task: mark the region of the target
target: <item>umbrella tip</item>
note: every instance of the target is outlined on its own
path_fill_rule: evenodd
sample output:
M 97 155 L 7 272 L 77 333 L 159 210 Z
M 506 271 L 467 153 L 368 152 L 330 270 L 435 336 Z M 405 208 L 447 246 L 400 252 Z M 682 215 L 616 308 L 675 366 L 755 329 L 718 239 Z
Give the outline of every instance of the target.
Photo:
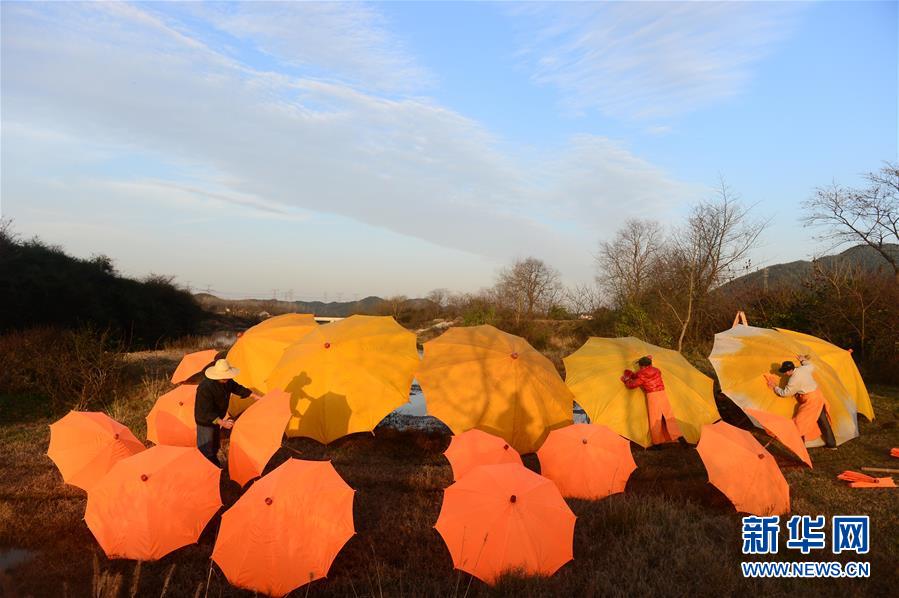
M 516 495 L 511 495 L 510 500 L 511 503 L 515 503 L 517 500 L 517 499 Z
M 514 352 L 509 356 L 513 359 L 517 359 L 518 357 L 518 353 L 516 352 Z
M 329 349 L 331 347 L 331 343 L 329 342 L 325 342 L 324 344 L 324 348 L 327 349 Z
M 764 459 L 765 457 L 766 456 L 762 453 L 759 453 L 758 456 L 759 459 Z
M 271 497 L 266 497 L 265 499 L 265 503 L 266 505 L 270 505 L 274 502 L 273 501 Z
M 184 405 L 183 401 L 179 401 L 178 405 L 181 406 L 183 406 Z
M 141 474 L 140 479 L 145 482 L 148 480 L 148 476 L 145 474 Z
M 510 448 L 509 445 L 510 444 L 504 444 L 503 450 L 508 450 Z
M 582 442 L 583 444 L 587 444 L 588 442 L 587 438 L 582 438 Z
M 117 440 L 120 438 L 119 434 L 117 433 L 114 434 L 114 439 Z

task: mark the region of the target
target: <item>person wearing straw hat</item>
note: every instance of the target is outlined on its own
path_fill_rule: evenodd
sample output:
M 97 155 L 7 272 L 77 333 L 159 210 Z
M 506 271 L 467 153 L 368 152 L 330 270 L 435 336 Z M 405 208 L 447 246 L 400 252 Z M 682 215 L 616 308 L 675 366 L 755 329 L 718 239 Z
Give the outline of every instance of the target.
M 630 389 L 642 388 L 646 397 L 651 443 L 655 446 L 670 442 L 678 441 L 685 444 L 682 434 L 676 421 L 664 385 L 661 371 L 652 365 L 652 355 L 647 355 L 637 360 L 638 371 L 625 370 L 621 380 Z
M 778 371 L 787 378 L 786 386 L 780 387 L 772 378 L 767 378 L 768 386 L 780 397 L 794 397 L 797 402 L 796 412 L 793 419 L 802 436 L 804 441 L 808 442 L 822 437 L 826 447 L 835 449 L 836 443 L 828 416 L 825 398 L 813 376 L 815 368 L 809 356 L 800 354 L 797 358 L 801 364 L 798 368 L 792 361 L 784 361 Z
M 239 369 L 231 366 L 226 359 L 221 358 L 205 370 L 203 379 L 197 387 L 194 414 L 197 427 L 197 446 L 201 453 L 216 466 L 221 466 L 218 457 L 222 429 L 231 429 L 234 422 L 227 414 L 231 393 L 243 398 L 251 397 L 259 398 L 249 389 L 237 383 L 233 378 L 239 374 Z

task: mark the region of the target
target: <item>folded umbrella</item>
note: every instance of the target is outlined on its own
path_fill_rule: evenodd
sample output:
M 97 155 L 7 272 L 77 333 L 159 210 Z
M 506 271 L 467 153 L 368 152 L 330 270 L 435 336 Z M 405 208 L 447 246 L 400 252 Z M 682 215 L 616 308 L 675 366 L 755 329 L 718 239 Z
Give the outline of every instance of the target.
M 762 516 L 784 514 L 790 511 L 789 486 L 774 459 L 749 432 L 720 421 L 703 427 L 702 434 L 697 450 L 707 470 L 710 482 L 730 499 L 737 511 Z
M 194 413 L 197 385 L 191 385 L 183 384 L 159 397 L 146 418 L 147 426 L 147 439 L 158 445 L 166 445 L 190 447 L 197 447 L 197 434 Z
M 453 436 L 444 455 L 450 463 L 453 473 L 454 481 L 458 481 L 465 473 L 478 466 L 505 463 L 513 463 L 522 464 L 519 453 L 502 438 L 487 433 L 477 429 L 471 429 L 459 435 Z
M 810 456 L 797 427 L 792 419 L 755 409 L 749 408 L 744 408 L 744 412 L 752 419 L 757 426 L 761 427 L 771 436 L 775 438 L 810 467 L 813 467 Z
M 841 480 L 850 482 L 849 486 L 853 488 L 892 488 L 897 486 L 891 476 L 878 478 L 865 474 L 849 470 L 847 470 L 836 476 Z
M 212 349 L 185 354 L 172 376 L 171 381 L 174 384 L 178 384 L 187 380 L 193 376 L 203 371 L 207 367 L 213 363 L 217 354 L 217 350 Z
M 542 474 L 553 481 L 565 497 L 585 499 L 599 499 L 624 491 L 628 479 L 637 466 L 631 454 L 630 442 L 605 426 L 597 424 L 576 424 L 551 432 L 537 453 Z
M 88 490 L 106 474 L 118 461 L 145 450 L 145 446 L 131 432 L 127 427 L 117 422 L 102 412 L 71 412 L 50 426 L 50 442 L 47 454 L 56 465 L 66 483 Z
M 283 435 L 291 415 L 290 404 L 290 395 L 283 391 L 275 390 L 268 393 L 245 411 L 236 421 L 231 432 L 228 456 L 229 477 L 243 486 L 252 479 L 261 475 L 268 462 L 281 445 Z
M 185 545 L 195 543 L 208 522 L 221 506 L 219 490 L 220 470 L 209 462 L 196 448 L 159 445 L 117 462 L 105 477 L 89 489 L 85 520 L 89 528 L 108 557 L 141 560 L 156 560 Z
M 354 490 L 347 485 L 329 462 L 289 459 L 253 484 L 223 516 L 212 556 L 232 585 L 273 596 L 282 596 L 303 585 L 326 576 L 335 557 L 354 534 L 353 513 Z

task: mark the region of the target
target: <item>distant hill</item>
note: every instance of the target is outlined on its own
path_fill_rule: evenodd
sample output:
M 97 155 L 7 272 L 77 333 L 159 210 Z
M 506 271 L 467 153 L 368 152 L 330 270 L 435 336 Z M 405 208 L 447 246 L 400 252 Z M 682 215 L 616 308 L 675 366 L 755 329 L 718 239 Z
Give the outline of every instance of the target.
M 870 272 L 882 272 L 886 276 L 893 276 L 892 268 L 885 258 L 872 248 L 866 245 L 858 245 L 850 248 L 838 254 L 821 257 L 814 261 L 801 260 L 769 266 L 739 277 L 721 286 L 722 290 L 733 291 L 739 291 L 767 286 L 770 291 L 788 285 L 792 285 L 811 276 L 814 270 L 815 262 L 824 267 L 831 267 L 841 264 L 846 264 L 857 267 Z M 899 256 L 899 245 L 888 245 L 891 255 Z
M 205 293 L 199 293 L 194 296 L 201 305 L 208 310 L 220 313 L 227 312 L 236 315 L 255 317 L 264 312 L 273 315 L 293 312 L 314 314 L 325 317 L 345 317 L 356 314 L 373 315 L 390 314 L 394 312 L 392 302 L 373 295 L 357 301 L 340 302 L 302 301 L 286 301 L 267 299 L 246 299 L 234 300 L 224 299 Z M 398 306 L 398 311 L 408 312 L 434 308 L 434 304 L 426 299 L 407 299 Z

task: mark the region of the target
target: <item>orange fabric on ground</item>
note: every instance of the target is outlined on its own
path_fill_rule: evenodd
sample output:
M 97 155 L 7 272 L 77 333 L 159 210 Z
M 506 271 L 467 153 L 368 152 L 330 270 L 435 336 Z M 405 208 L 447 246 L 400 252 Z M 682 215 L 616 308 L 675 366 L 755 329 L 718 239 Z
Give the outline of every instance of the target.
M 174 384 L 178 384 L 187 380 L 202 371 L 215 360 L 217 352 L 215 349 L 211 349 L 185 354 L 172 376 L 171 381 Z
M 290 459 L 254 483 L 222 517 L 212 556 L 230 582 L 235 586 L 272 596 L 282 596 L 303 585 L 326 576 L 334 559 L 346 542 L 354 535 L 353 512 L 354 490 L 348 486 L 329 462 Z
M 697 450 L 708 473 L 709 481 L 731 500 L 737 511 L 761 516 L 776 515 L 788 513 L 790 509 L 789 486 L 771 454 L 757 441 L 751 433 L 720 421 L 703 427 L 702 434 Z
M 793 419 L 803 439 L 807 442 L 817 439 L 821 436 L 821 432 L 817 422 L 822 409 L 826 409 L 826 404 L 824 396 L 820 389 L 815 390 L 801 395 Z
M 458 481 L 465 473 L 478 466 L 505 463 L 512 463 L 523 464 L 519 453 L 502 438 L 477 429 L 472 429 L 457 435 L 453 436 L 448 447 L 444 453 L 452 468 L 454 481 Z
M 477 467 L 446 489 L 440 514 L 435 526 L 449 549 L 454 566 L 490 584 L 494 584 L 504 572 L 520 571 L 532 575 L 550 575 L 573 558 L 573 533 L 576 519 L 553 482 L 518 464 L 498 464 Z
M 647 407 L 651 437 L 653 445 L 676 441 L 682 434 L 675 419 L 666 390 L 646 392 Z
M 596 500 L 624 491 L 628 479 L 636 467 L 631 451 L 630 442 L 607 427 L 599 424 L 575 424 L 551 432 L 537 453 L 542 474 L 553 481 L 565 497 Z
M 61 473 L 66 483 L 88 490 L 104 476 L 118 461 L 145 450 L 145 446 L 135 437 L 127 427 L 99 412 L 80 412 L 72 411 L 50 426 L 50 443 L 47 454 L 54 462 Z
M 85 520 L 89 528 L 108 557 L 141 560 L 156 560 L 181 547 L 196 542 L 205 527 L 221 506 L 219 488 L 220 470 L 211 463 L 195 448 L 159 445 L 116 463 L 106 476 L 89 490 Z

